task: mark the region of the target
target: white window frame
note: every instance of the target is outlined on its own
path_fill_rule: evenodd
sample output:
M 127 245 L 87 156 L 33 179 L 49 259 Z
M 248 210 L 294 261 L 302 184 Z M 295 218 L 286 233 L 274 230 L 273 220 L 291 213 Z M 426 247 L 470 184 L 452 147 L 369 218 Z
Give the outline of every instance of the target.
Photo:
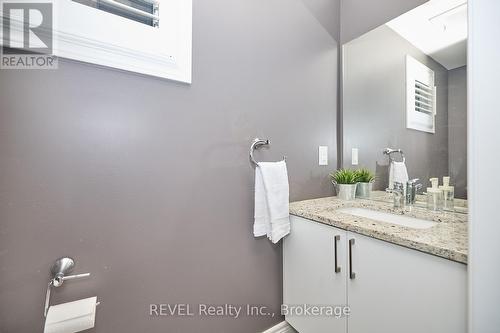
M 57 56 L 159 77 L 187 83 L 191 83 L 192 37 L 192 0 L 160 0 L 160 7 L 159 14 L 160 20 L 159 27 L 151 27 L 117 15 L 83 5 L 70 0 L 56 0 L 54 4 L 57 21 L 55 29 L 55 37 L 57 41 L 54 52 Z
M 54 20 L 53 33 L 54 39 L 53 52 L 55 56 L 153 76 L 187 83 L 191 83 L 192 41 L 192 0 L 159 0 L 159 27 L 154 27 L 129 19 L 69 0 L 57 0 L 49 1 L 32 0 L 28 2 L 52 2 L 54 10 Z M 23 25 L 19 24 L 19 30 Z
M 429 68 L 412 57 L 408 55 L 406 57 L 406 127 L 408 128 L 430 133 L 435 133 L 435 119 L 437 111 L 436 109 L 437 105 L 437 92 L 435 84 L 435 78 L 434 71 Z M 432 113 L 428 114 L 416 111 L 415 106 L 415 81 L 419 81 L 427 85 L 432 88 Z

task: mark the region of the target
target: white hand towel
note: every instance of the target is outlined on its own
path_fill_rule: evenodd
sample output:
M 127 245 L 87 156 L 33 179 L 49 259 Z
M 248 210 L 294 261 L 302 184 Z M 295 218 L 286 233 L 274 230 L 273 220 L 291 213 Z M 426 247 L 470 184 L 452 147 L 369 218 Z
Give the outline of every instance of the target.
M 254 220 L 254 236 L 257 237 L 266 235 L 270 234 L 270 221 L 266 195 L 262 173 L 260 168 L 257 166 L 255 170 L 255 197 Z
M 73 333 L 78 332 L 92 328 L 95 326 L 95 313 L 97 301 L 97 296 L 66 303 L 50 306 L 47 315 L 44 329 L 44 333 Z
M 278 162 L 264 162 L 258 163 L 255 176 L 255 193 L 254 236 L 256 237 L 266 235 L 274 243 L 276 243 L 290 232 L 289 205 L 289 187 L 287 170 L 285 160 Z
M 392 189 L 394 188 L 394 183 L 397 182 L 404 184 L 409 180 L 409 178 L 406 166 L 404 162 L 398 162 L 394 161 L 390 163 L 389 172 L 389 188 Z

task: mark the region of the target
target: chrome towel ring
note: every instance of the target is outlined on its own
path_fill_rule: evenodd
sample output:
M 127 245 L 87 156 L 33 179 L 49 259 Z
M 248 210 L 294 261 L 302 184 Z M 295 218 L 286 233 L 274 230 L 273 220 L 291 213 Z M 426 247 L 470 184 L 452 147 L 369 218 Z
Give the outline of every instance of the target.
M 56 260 L 51 269 L 52 278 L 49 282 L 47 288 L 45 301 L 44 312 L 44 316 L 47 317 L 48 312 L 50 305 L 51 293 L 51 289 L 60 287 L 64 281 L 69 280 L 74 280 L 89 277 L 90 273 L 77 274 L 73 275 L 67 275 L 72 272 L 72 271 L 75 266 L 75 263 L 73 259 L 69 257 L 63 257 Z M 101 303 L 97 301 L 96 306 Z
M 395 160 L 392 156 L 392 154 L 397 153 L 399 153 L 402 159 L 402 162 L 405 163 L 405 157 L 403 151 L 400 149 L 396 149 L 386 148 L 383 150 L 383 154 L 388 155 L 391 162 L 395 161 Z
M 254 150 L 259 148 L 263 146 L 266 146 L 270 145 L 270 140 L 267 139 L 265 140 L 257 138 L 255 139 L 254 139 L 251 145 L 249 154 L 250 160 L 253 164 L 257 166 L 258 164 L 253 155 Z M 284 161 L 286 161 L 286 157 L 284 155 L 283 160 Z

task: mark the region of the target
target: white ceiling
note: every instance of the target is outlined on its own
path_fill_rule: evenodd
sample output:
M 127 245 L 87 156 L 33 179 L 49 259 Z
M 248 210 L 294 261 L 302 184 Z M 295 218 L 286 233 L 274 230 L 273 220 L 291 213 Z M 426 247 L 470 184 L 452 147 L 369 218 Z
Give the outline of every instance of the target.
M 406 13 L 387 23 L 388 26 L 423 52 L 430 56 L 449 70 L 466 65 L 467 53 L 467 0 L 432 0 Z

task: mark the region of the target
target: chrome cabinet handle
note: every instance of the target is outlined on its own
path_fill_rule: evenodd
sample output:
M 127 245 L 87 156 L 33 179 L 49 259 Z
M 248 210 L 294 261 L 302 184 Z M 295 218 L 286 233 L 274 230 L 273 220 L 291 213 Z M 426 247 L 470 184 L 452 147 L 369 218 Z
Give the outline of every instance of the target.
M 340 235 L 336 235 L 335 237 L 334 235 L 334 257 L 335 273 L 337 273 L 341 272 L 341 268 L 342 267 L 338 266 L 338 253 L 337 244 L 340 239 Z
M 352 247 L 355 243 L 355 239 L 350 239 L 349 242 L 349 275 L 350 279 L 355 279 L 356 275 L 357 274 L 353 271 L 352 254 Z

